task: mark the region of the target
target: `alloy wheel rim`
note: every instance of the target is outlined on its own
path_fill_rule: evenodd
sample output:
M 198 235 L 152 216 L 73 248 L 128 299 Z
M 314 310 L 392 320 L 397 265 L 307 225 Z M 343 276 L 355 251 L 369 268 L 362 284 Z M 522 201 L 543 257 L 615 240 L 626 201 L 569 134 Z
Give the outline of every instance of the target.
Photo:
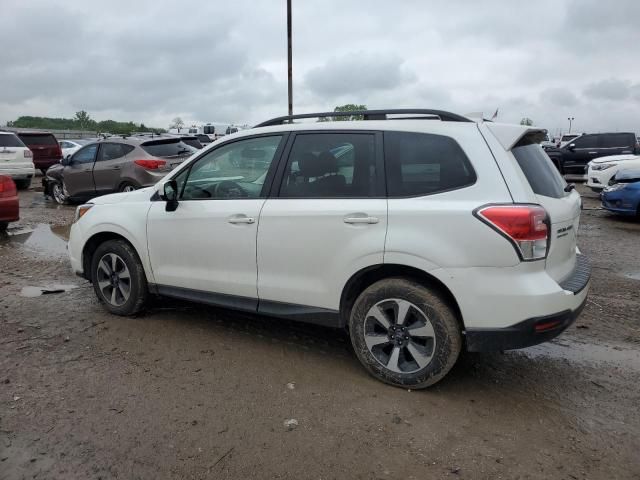
M 131 192 L 136 190 L 137 189 L 133 186 L 131 185 L 127 185 L 123 187 L 123 192 Z
M 434 356 L 436 345 L 435 331 L 429 318 L 414 304 L 408 301 L 400 299 L 385 299 L 372 306 L 366 314 L 364 326 L 364 340 L 369 351 L 378 363 L 394 373 L 409 374 L 423 369 L 430 363 Z
M 56 182 L 53 186 L 53 195 L 57 202 L 61 204 L 66 200 L 65 192 L 64 191 L 64 187 L 57 183 Z
M 131 294 L 131 278 L 129 270 L 123 259 L 115 253 L 107 253 L 99 260 L 97 268 L 97 284 L 102 295 L 107 302 L 114 306 L 120 306 L 127 302 Z

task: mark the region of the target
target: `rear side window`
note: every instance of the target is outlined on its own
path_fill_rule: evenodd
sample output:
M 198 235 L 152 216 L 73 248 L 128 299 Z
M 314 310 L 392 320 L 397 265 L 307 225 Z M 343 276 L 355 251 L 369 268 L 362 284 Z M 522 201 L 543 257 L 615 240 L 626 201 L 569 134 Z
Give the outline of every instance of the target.
M 123 157 L 128 153 L 132 151 L 135 147 L 130 145 L 114 143 L 105 143 L 101 145 L 100 153 L 98 157 L 98 161 L 103 161 L 114 160 Z
M 613 133 L 611 134 L 605 134 L 601 136 L 601 146 L 605 148 L 626 147 L 633 147 L 635 142 L 635 138 L 632 134 L 622 133 Z
M 25 147 L 24 143 L 15 135 L 11 134 L 0 134 L 0 147 Z
M 193 137 L 191 138 L 182 138 L 182 141 L 193 148 L 197 149 L 201 149 L 202 145 L 197 138 L 198 137 Z
M 566 184 L 548 156 L 537 142 L 535 138 L 525 137 L 512 148 L 512 152 L 518 164 L 523 172 L 535 194 L 553 198 L 563 198 L 566 194 L 564 190 Z
M 58 145 L 56 138 L 51 134 L 25 134 L 20 136 L 24 143 L 28 145 Z
M 376 185 L 375 138 L 373 134 L 359 133 L 316 133 L 296 135 L 288 160 L 280 192 L 280 197 L 297 198 L 364 198 L 376 195 Z
M 141 147 L 149 154 L 156 157 L 170 157 L 191 155 L 196 149 L 185 144 L 179 139 L 163 139 L 146 142 L 141 144 Z
M 466 155 L 456 141 L 449 137 L 431 134 L 403 132 L 384 132 L 385 167 L 387 174 L 387 188 L 389 197 L 420 196 L 462 188 L 473 184 L 476 180 L 476 175 Z

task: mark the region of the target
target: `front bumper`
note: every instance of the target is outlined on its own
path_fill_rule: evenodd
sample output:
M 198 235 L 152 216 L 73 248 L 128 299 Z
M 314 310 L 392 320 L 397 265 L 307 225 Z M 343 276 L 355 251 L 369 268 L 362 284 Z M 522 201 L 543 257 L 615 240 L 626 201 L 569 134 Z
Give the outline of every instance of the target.
M 571 275 L 559 284 L 563 291 L 580 302 L 577 305 L 554 313 L 532 317 L 507 327 L 499 328 L 467 328 L 465 334 L 467 350 L 473 352 L 500 351 L 522 348 L 538 344 L 555 338 L 570 326 L 580 314 L 586 302 L 587 292 L 591 274 L 591 267 L 587 257 L 579 254 L 577 258 L 576 265 Z

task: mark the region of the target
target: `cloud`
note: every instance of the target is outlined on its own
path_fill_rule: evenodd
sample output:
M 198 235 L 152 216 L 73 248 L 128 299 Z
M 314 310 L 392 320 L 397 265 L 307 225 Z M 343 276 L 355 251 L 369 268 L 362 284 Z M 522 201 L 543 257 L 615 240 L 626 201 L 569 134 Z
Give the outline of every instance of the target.
M 640 101 L 640 64 L 628 53 L 640 44 L 640 1 L 620 0 L 613 5 L 597 0 L 541 0 L 535 3 L 461 0 L 454 9 L 447 0 L 389 2 L 385 0 L 307 0 L 293 3 L 294 112 L 323 111 L 345 103 L 363 103 L 372 108 L 417 107 L 447 109 L 461 113 L 479 110 L 491 114 L 499 107 L 501 120 L 518 122 L 525 115 L 550 130 L 566 128 L 566 118 L 573 115 L 580 130 L 640 130 L 637 108 Z M 148 0 L 110 0 L 108 8 L 97 8 L 93 2 L 33 0 L 26 2 L 3 2 L 3 27 L 0 31 L 0 93 L 0 123 L 25 115 L 68 116 L 83 108 L 97 119 L 131 120 L 164 127 L 178 114 L 188 122 L 226 121 L 251 124 L 287 112 L 285 3 L 238 0 L 221 6 L 219 2 Z
M 391 90 L 403 87 L 415 80 L 415 76 L 404 68 L 402 58 L 396 54 L 377 54 L 362 52 L 356 52 L 337 57 L 333 57 L 329 59 L 321 66 L 313 68 L 305 75 L 305 82 L 310 90 L 318 95 L 341 96 L 356 95 L 361 98 L 375 91 Z

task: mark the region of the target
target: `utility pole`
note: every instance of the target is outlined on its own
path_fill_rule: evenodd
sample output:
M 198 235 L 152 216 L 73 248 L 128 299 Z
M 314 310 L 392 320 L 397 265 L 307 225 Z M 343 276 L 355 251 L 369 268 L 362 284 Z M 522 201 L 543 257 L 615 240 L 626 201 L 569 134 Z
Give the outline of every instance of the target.
M 569 132 L 567 133 L 571 133 L 572 123 L 575 119 L 574 117 L 568 117 L 569 125 Z
M 292 86 L 292 23 L 291 4 L 291 0 L 287 0 L 287 31 L 288 53 L 288 115 L 293 115 L 293 109 Z

